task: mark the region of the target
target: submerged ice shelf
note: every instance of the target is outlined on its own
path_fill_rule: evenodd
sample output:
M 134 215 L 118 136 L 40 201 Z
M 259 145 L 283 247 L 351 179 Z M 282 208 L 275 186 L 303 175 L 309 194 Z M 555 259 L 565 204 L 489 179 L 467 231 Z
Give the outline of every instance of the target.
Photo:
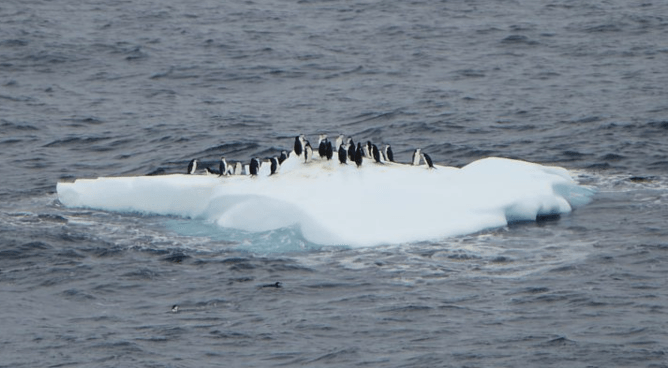
M 255 232 L 284 228 L 297 225 L 305 239 L 316 244 L 358 247 L 421 241 L 466 234 L 486 229 L 505 226 L 510 221 L 534 221 L 538 216 L 563 214 L 590 201 L 593 190 L 575 183 L 566 169 L 501 158 L 488 158 L 476 161 L 460 169 L 436 165 L 436 169 L 394 163 L 355 165 L 342 165 L 335 161 L 320 160 L 304 163 L 293 155 L 284 162 L 277 174 L 269 176 L 262 170 L 258 176 L 224 176 L 175 174 L 159 176 L 113 177 L 91 179 L 79 179 L 72 183 L 57 183 L 59 201 L 68 207 L 80 207 L 122 212 L 134 212 L 202 219 L 222 227 Z

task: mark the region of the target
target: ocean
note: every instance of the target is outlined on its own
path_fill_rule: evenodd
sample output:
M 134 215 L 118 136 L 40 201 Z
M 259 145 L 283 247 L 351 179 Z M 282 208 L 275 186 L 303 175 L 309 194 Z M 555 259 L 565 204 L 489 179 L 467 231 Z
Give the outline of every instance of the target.
M 139 1 L 5 0 L 0 9 L 0 367 L 263 367 L 276 366 L 357 367 L 668 367 L 668 143 L 668 3 L 657 1 L 388 1 Z M 182 218 L 64 207 L 58 200 L 55 184 L 80 178 L 181 173 L 193 157 L 212 167 L 223 154 L 231 161 L 271 156 L 291 147 L 295 135 L 304 134 L 313 140 L 321 133 L 352 135 L 357 140 L 391 143 L 398 161 L 407 162 L 417 146 L 442 165 L 461 167 L 483 157 L 505 157 L 567 168 L 577 182 L 597 190 L 592 202 L 568 214 L 435 241 L 371 247 L 277 247 L 282 242 L 300 244 L 299 229 L 285 228 L 256 245 L 251 236 Z

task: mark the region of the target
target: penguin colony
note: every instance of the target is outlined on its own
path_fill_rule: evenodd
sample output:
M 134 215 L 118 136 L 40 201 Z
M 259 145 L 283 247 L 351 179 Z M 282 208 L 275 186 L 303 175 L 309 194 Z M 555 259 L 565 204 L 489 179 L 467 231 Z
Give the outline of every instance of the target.
M 336 152 L 340 164 L 354 164 L 360 168 L 365 160 L 378 164 L 383 164 L 387 162 L 396 162 L 390 145 L 388 144 L 381 150 L 369 140 L 364 144 L 354 142 L 352 138 L 345 139 L 344 135 L 339 135 L 334 143 L 328 140 L 326 134 L 321 134 L 318 139 L 317 154 L 321 160 L 332 160 Z M 209 167 L 205 168 L 206 173 L 210 175 L 226 176 L 231 175 L 247 175 L 256 176 L 264 163 L 270 165 L 270 175 L 276 174 L 284 161 L 291 155 L 299 156 L 305 163 L 313 160 L 314 150 L 310 143 L 303 134 L 295 137 L 292 152 L 282 151 L 280 155 L 262 160 L 256 157 L 252 158 L 247 166 L 238 161 L 234 165 L 226 163 L 225 156 L 221 156 L 218 169 Z M 429 169 L 434 169 L 433 161 L 429 155 L 423 152 L 419 148 L 414 151 L 410 165 L 419 166 L 422 160 Z M 187 174 L 195 174 L 199 163 L 198 159 L 194 159 L 189 162 L 187 169 Z

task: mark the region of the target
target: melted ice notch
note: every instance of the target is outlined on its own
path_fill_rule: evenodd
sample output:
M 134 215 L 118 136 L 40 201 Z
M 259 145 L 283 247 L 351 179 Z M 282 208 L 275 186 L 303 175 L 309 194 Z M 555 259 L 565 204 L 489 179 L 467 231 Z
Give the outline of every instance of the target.
M 576 184 L 565 169 L 500 158 L 488 158 L 474 162 L 460 169 L 435 165 L 436 169 L 392 163 L 368 163 L 359 168 L 352 164 L 342 165 L 335 161 L 316 160 L 305 164 L 293 155 L 284 162 L 277 175 L 237 176 L 174 175 L 81 179 L 71 183 L 58 183 L 57 190 L 60 202 L 69 207 L 82 207 L 123 212 L 136 212 L 204 219 L 223 227 L 255 232 L 279 229 L 297 225 L 307 241 L 324 245 L 368 246 L 421 241 L 465 234 L 506 225 L 508 221 L 535 220 L 537 216 L 564 214 L 589 201 L 594 191 Z

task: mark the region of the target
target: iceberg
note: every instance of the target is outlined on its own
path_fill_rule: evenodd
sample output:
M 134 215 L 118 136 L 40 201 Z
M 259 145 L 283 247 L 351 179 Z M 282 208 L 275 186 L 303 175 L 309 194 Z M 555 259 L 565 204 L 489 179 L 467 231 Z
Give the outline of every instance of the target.
M 577 184 L 566 169 L 504 158 L 484 158 L 461 168 L 436 165 L 432 168 L 394 163 L 364 163 L 360 168 L 353 164 L 341 164 L 335 160 L 314 159 L 307 163 L 293 153 L 274 175 L 268 175 L 268 164 L 264 163 L 257 176 L 237 175 L 225 176 L 176 174 L 156 176 L 106 177 L 57 183 L 58 201 L 68 207 L 175 216 L 205 220 L 221 227 L 258 232 L 298 226 L 306 240 L 316 244 L 358 247 L 426 241 L 467 234 L 503 226 L 514 221 L 535 221 L 537 217 L 564 214 L 590 201 L 594 190 Z

